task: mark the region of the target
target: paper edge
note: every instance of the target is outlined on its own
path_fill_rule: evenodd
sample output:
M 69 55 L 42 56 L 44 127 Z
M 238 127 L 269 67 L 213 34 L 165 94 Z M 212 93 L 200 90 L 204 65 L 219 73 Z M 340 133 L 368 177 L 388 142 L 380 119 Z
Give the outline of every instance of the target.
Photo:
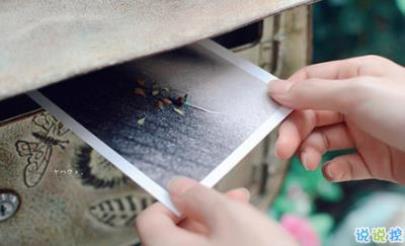
M 279 105 L 278 107 L 272 115 L 245 140 L 219 165 L 215 168 L 204 178 L 199 182 L 208 187 L 212 187 L 215 185 L 227 174 L 259 143 L 284 119 L 292 112 L 292 110 Z M 208 50 L 221 57 L 237 67 L 262 81 L 267 84 L 272 80 L 279 79 L 262 68 L 261 68 L 251 62 L 239 57 L 218 44 L 211 40 L 204 40 L 195 44 Z
M 119 169 L 133 180 L 141 187 L 148 192 L 178 216 L 180 216 L 180 213 L 171 201 L 168 191 L 145 174 L 88 130 L 40 92 L 36 90 L 26 93 L 29 97 L 61 121 L 68 128 Z M 279 106 L 271 116 L 245 140 L 223 161 L 199 182 L 208 187 L 212 187 L 217 183 L 233 168 L 283 120 L 292 110 Z M 223 47 L 210 40 L 204 40 L 191 45 L 196 45 L 202 47 L 224 59 L 253 76 L 266 83 L 277 78 L 254 64 L 237 56 Z
M 63 123 L 65 127 L 69 128 L 74 133 L 115 166 L 137 183 L 138 185 L 151 194 L 158 200 L 170 209 L 174 213 L 179 216 L 180 214 L 171 201 L 169 194 L 165 189 L 150 178 L 144 173 L 97 137 L 50 100 L 39 91 L 31 91 L 26 94 L 33 100 Z

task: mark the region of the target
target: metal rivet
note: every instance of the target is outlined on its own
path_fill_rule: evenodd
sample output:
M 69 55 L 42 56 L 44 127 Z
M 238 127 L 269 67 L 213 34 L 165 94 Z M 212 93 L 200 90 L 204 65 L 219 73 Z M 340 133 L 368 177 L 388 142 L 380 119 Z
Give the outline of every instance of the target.
M 18 195 L 14 192 L 10 190 L 0 190 L 0 222 L 2 222 L 8 219 L 14 215 L 17 211 L 19 207 L 20 203 L 20 199 Z

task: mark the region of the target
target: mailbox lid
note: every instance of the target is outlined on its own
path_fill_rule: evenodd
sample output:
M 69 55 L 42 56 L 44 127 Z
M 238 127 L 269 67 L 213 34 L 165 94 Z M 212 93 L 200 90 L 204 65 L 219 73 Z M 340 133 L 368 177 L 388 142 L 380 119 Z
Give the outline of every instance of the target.
M 14 0 L 0 1 L 0 100 L 30 90 L 37 88 L 80 74 L 118 63 L 174 48 L 225 32 L 264 17 L 315 0 L 195 0 L 191 1 L 183 0 L 169 1 L 165 0 L 109 1 L 72 1 L 68 0 L 54 1 Z

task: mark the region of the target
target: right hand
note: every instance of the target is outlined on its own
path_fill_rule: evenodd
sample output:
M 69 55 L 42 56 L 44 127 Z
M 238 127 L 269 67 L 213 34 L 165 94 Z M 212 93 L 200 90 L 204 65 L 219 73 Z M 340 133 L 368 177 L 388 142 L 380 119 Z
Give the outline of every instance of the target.
M 282 159 L 289 159 L 295 152 L 299 155 L 304 166 L 310 170 L 314 170 L 320 163 L 322 154 L 329 150 L 356 148 L 356 153 L 336 157 L 325 165 L 323 169 L 325 177 L 332 181 L 343 181 L 375 178 L 405 184 L 405 69 L 387 59 L 375 56 L 367 56 L 325 63 L 309 66 L 297 72 L 286 81 L 272 81 L 269 86 L 269 94 L 278 103 L 296 110 L 281 124 L 279 131 L 279 137 L 276 144 L 276 155 Z

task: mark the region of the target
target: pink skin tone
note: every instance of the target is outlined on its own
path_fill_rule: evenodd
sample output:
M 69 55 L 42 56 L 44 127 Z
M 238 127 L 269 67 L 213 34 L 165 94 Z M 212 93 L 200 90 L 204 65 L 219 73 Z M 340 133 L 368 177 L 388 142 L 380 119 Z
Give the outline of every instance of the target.
M 296 110 L 280 125 L 278 139 L 276 143 L 276 155 L 282 159 L 287 159 L 298 153 L 306 170 L 314 170 L 319 166 L 322 154 L 329 150 L 352 148 L 356 149 L 356 153 L 337 157 L 323 167 L 324 175 L 330 180 L 334 182 L 367 179 L 378 179 L 405 184 L 405 68 L 383 58 L 374 56 L 362 57 L 313 65 L 302 69 L 285 81 L 272 81 L 269 86 L 269 95 L 278 103 Z M 194 245 L 198 246 L 231 245 L 297 245 L 291 235 L 275 222 L 267 218 L 248 204 L 249 196 L 246 189 L 237 189 L 224 194 L 205 187 L 195 181 L 185 178 L 180 178 L 171 182 L 168 187 L 173 202 L 186 219 L 181 220 L 159 203 L 151 206 L 138 216 L 136 225 L 143 244 L 148 246 L 161 245 Z
M 149 246 L 161 245 L 176 246 L 183 246 L 238 245 L 243 245 L 268 246 L 270 242 L 272 245 L 298 245 L 290 235 L 280 226 L 275 222 L 267 219 L 265 215 L 256 210 L 253 206 L 249 205 L 249 192 L 245 189 L 238 189 L 230 191 L 224 195 L 212 189 L 207 188 L 195 181 L 187 178 L 178 178 L 171 182 L 168 187 L 173 202 L 186 219 L 181 220 L 159 203 L 154 204 L 138 216 L 136 223 L 139 234 L 143 244 Z
M 295 153 L 299 155 L 304 166 L 309 170 L 314 170 L 319 166 L 322 154 L 329 150 L 354 148 L 358 151 L 353 154 L 337 157 L 329 162 L 323 168 L 325 176 L 332 181 L 344 181 L 368 179 L 379 179 L 404 184 L 405 178 L 405 69 L 389 60 L 375 56 L 361 57 L 309 66 L 297 72 L 286 81 L 276 81 L 269 86 L 269 95 L 276 101 L 295 110 L 280 126 L 278 139 L 276 145 L 276 155 L 282 159 L 288 159 Z

